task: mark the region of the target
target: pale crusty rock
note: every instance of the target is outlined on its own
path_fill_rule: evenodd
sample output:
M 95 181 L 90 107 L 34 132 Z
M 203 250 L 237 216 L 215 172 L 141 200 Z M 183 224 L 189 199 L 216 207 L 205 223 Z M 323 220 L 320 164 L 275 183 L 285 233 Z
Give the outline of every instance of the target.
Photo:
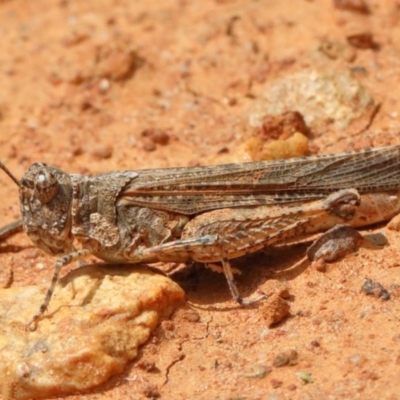
M 267 83 L 261 96 L 253 104 L 248 115 L 250 127 L 260 127 L 265 117 L 271 115 L 278 115 L 288 111 L 297 111 L 301 113 L 307 125 L 315 130 L 330 121 L 336 129 L 343 129 L 349 126 L 351 122 L 365 114 L 374 102 L 368 91 L 358 80 L 347 71 L 338 71 L 322 73 L 315 70 L 304 70 Z
M 26 330 L 26 323 L 37 310 L 47 287 L 18 287 L 0 290 L 0 360 L 1 392 L 4 399 L 38 399 L 77 393 L 100 385 L 113 375 L 121 373 L 128 362 L 137 356 L 139 345 L 145 343 L 161 318 L 169 316 L 172 312 L 184 300 L 184 293 L 178 285 L 167 278 L 144 269 L 133 268 L 129 266 L 100 264 L 83 267 L 75 270 L 59 281 L 45 318 L 39 321 L 36 331 Z

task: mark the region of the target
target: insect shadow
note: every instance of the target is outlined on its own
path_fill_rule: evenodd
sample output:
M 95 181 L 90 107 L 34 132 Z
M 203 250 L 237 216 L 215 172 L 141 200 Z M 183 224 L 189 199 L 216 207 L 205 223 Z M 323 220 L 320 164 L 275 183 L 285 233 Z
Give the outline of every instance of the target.
M 270 279 L 282 281 L 282 282 L 292 280 L 306 270 L 310 264 L 305 255 L 306 248 L 309 243 L 286 246 L 278 247 L 272 247 L 230 261 L 235 272 L 234 276 L 241 295 L 245 298 L 257 297 L 257 289 Z M 222 273 L 215 272 L 216 268 L 214 265 L 210 268 L 205 268 L 204 264 L 196 263 L 192 263 L 169 276 L 185 290 L 187 298 L 193 305 L 208 305 L 213 306 L 219 303 L 225 303 L 232 299 L 231 295 L 226 283 L 226 279 Z M 244 308 L 244 306 L 232 303 L 233 304 L 222 308 L 219 306 L 215 309 L 222 310 L 228 310 Z M 258 307 L 256 303 L 245 307 Z
M 243 297 L 250 298 L 254 296 L 258 288 L 262 287 L 268 280 L 276 280 L 280 282 L 287 282 L 296 278 L 309 268 L 312 262 L 307 256 L 307 250 L 315 243 L 314 239 L 286 245 L 268 247 L 256 253 L 231 260 L 233 269 L 238 272 L 235 276 L 235 280 Z M 209 268 L 204 268 L 203 264 L 193 263 L 169 276 L 177 282 L 186 292 L 187 298 L 192 304 L 213 306 L 217 303 L 223 303 L 229 301 L 231 297 L 226 285 L 226 279 L 222 273 L 217 273 Z M 361 240 L 357 247 L 346 252 L 339 252 L 336 258 L 327 262 L 332 265 L 344 258 L 349 254 L 357 252 L 359 248 L 365 248 L 369 250 L 379 250 L 387 243 L 387 239 L 381 232 L 372 234 L 368 233 L 361 236 Z M 226 310 L 239 309 L 244 306 L 234 304 L 226 307 L 215 307 L 219 310 Z M 257 303 L 251 306 L 257 307 Z M 272 293 L 265 293 L 267 296 Z

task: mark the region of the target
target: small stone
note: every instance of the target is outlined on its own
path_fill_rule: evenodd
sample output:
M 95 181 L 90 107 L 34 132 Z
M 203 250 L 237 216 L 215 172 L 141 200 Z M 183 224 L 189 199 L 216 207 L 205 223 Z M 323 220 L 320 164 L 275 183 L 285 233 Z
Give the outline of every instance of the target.
M 111 158 L 113 153 L 113 147 L 110 145 L 100 144 L 96 144 L 90 149 L 90 153 L 94 158 L 98 160 Z
M 261 306 L 261 310 L 262 314 L 267 326 L 269 327 L 275 324 L 280 322 L 289 314 L 290 310 L 290 304 L 285 300 L 281 297 L 279 293 L 275 293 L 267 299 L 267 301 Z
M 263 138 L 254 136 L 244 143 L 237 153 L 243 153 L 240 161 L 261 161 L 283 159 L 306 156 L 309 152 L 309 142 L 306 136 L 296 131 L 292 136 L 284 140 L 280 139 L 269 141 L 265 141 Z
M 282 381 L 275 379 L 271 379 L 270 384 L 271 382 L 271 386 L 275 389 L 281 387 L 283 383 Z
M 146 142 L 143 143 L 143 147 L 142 147 L 144 151 L 149 152 L 155 151 L 156 149 L 156 145 L 155 143 L 146 141 Z
M 245 372 L 245 376 L 249 378 L 256 378 L 260 379 L 265 377 L 266 376 L 272 371 L 270 367 L 257 363 L 255 363 L 250 366 L 250 368 Z
M 345 42 L 339 41 L 329 38 L 325 38 L 321 40 L 321 41 L 318 47 L 319 51 L 329 58 L 335 60 L 337 59 L 349 62 L 353 62 L 356 56 L 356 51 L 350 44 Z
M 262 125 L 258 128 L 256 130 L 255 136 L 259 137 L 265 141 L 267 139 L 271 140 L 274 139 L 279 139 L 284 140 L 288 138 L 297 132 L 304 134 L 306 137 L 309 133 L 309 130 L 305 122 L 303 116 L 299 112 L 295 111 L 287 111 L 282 114 L 278 115 L 267 115 L 262 122 Z
M 297 351 L 293 350 L 289 350 L 278 354 L 274 359 L 272 365 L 276 368 L 280 368 L 286 366 L 292 366 L 297 364 L 298 362 L 298 355 Z
M 152 399 L 160 397 L 160 394 L 158 389 L 156 385 L 148 384 L 147 384 L 145 388 L 143 390 L 143 395 L 148 398 Z
M 363 240 L 363 236 L 356 230 L 346 225 L 338 225 L 326 232 L 311 245 L 307 250 L 307 255 L 310 261 L 314 261 L 322 259 L 326 262 L 332 262 L 341 258 L 358 250 L 359 247 Z
M 363 237 L 371 243 L 376 246 L 383 246 L 387 244 L 388 244 L 388 240 L 384 232 L 379 232 L 371 234 L 367 234 Z
M 182 310 L 182 317 L 189 322 L 193 322 L 192 323 L 201 321 L 200 320 L 200 317 L 199 313 L 195 310 Z
M 81 145 L 76 144 L 72 144 L 70 148 L 71 154 L 75 157 L 83 154 L 84 152 L 84 151 Z
M 161 324 L 162 329 L 164 329 L 166 331 L 173 331 L 175 328 L 174 323 L 172 321 L 166 320 L 167 321 L 163 321 Z
M 374 281 L 371 279 L 365 279 L 364 284 L 363 282 L 362 290 L 368 295 L 372 295 L 382 300 L 386 301 L 390 299 L 390 295 L 388 291 L 378 282 Z
M 110 86 L 110 81 L 107 79 L 101 79 L 99 83 L 99 88 L 100 92 L 104 93 L 108 91 L 109 90 L 111 85 Z
M 362 14 L 369 14 L 370 10 L 368 4 L 364 1 L 366 0 L 334 0 L 333 2 L 334 6 L 338 9 L 354 12 L 356 12 Z
M 141 132 L 142 137 L 147 139 L 156 144 L 164 145 L 168 144 L 170 140 L 170 136 L 165 130 L 159 129 L 147 129 Z
M 372 34 L 368 32 L 364 33 L 363 33 L 351 35 L 347 36 L 347 40 L 349 44 L 358 49 L 364 50 L 367 49 L 377 50 L 379 49 L 379 45 L 375 42 Z
M 134 51 L 125 48 L 120 45 L 116 46 L 106 44 L 98 49 L 97 73 L 101 78 L 116 81 L 125 80 L 132 76 L 138 65 L 139 58 Z
M 81 111 L 86 111 L 95 109 L 95 108 L 91 100 L 87 98 L 83 98 L 79 103 L 79 107 Z
M 144 359 L 145 360 L 141 360 L 138 364 L 137 362 L 137 367 L 147 372 L 150 372 L 157 371 L 157 368 L 155 362 Z

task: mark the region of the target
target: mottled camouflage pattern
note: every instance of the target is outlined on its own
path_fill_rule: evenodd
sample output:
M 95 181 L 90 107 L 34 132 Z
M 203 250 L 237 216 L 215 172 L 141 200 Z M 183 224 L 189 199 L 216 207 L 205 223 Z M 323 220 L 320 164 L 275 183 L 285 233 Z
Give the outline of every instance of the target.
M 157 169 L 106 173 L 90 177 L 67 173 L 41 163 L 32 164 L 20 182 L 20 200 L 24 229 L 38 247 L 52 254 L 63 254 L 57 262 L 53 280 L 40 311 L 32 320 L 37 320 L 47 308 L 61 267 L 69 262 L 93 255 L 111 262 L 197 261 L 205 263 L 222 261 L 234 299 L 243 303 L 233 282 L 228 260 L 256 251 L 265 246 L 294 241 L 319 231 L 324 231 L 343 221 L 355 227 L 371 224 L 391 218 L 400 211 L 398 191 L 400 184 L 400 145 L 357 152 L 269 162 L 259 162 L 201 167 Z

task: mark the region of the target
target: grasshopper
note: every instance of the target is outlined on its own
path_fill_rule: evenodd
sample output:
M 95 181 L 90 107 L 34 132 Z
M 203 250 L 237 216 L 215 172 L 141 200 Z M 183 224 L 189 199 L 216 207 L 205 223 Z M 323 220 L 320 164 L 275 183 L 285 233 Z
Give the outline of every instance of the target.
M 253 302 L 241 298 L 234 280 L 229 260 L 257 251 L 267 246 L 294 242 L 320 231 L 325 231 L 343 222 L 353 227 L 361 227 L 390 219 L 400 211 L 400 145 L 355 152 L 284 160 L 182 168 L 148 169 L 105 173 L 90 177 L 77 174 L 70 174 L 42 163 L 33 164 L 20 181 L 0 162 L 0 167 L 18 184 L 23 228 L 35 245 L 48 253 L 59 257 L 56 262 L 52 280 L 41 306 L 28 325 L 35 326 L 46 310 L 50 301 L 62 267 L 72 262 L 94 255 L 107 262 L 122 263 L 186 262 L 190 260 L 205 263 L 221 262 L 233 299 L 242 304 L 249 304 Z M 21 225 L 17 223 L 12 226 L 15 231 Z

